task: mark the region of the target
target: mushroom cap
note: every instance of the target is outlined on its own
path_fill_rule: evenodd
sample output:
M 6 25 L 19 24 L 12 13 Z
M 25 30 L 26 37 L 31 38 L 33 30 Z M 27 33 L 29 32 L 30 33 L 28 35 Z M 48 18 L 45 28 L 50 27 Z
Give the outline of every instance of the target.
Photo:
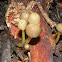
M 40 35 L 41 31 L 40 25 L 39 27 L 37 24 L 28 24 L 26 27 L 26 33 L 29 37 L 34 38 L 38 37 Z
M 58 31 L 62 33 L 62 23 L 60 23 L 56 25 L 57 32 Z
M 40 16 L 35 12 L 32 12 L 29 17 L 28 20 L 29 23 L 38 24 L 39 24 L 40 20 Z
M 18 28 L 22 30 L 25 30 L 27 24 L 26 20 L 21 19 L 18 23 Z
M 21 14 L 20 18 L 26 20 L 28 20 L 29 14 L 28 12 L 25 12 Z
M 25 44 L 24 47 L 25 50 L 29 50 L 29 44 Z

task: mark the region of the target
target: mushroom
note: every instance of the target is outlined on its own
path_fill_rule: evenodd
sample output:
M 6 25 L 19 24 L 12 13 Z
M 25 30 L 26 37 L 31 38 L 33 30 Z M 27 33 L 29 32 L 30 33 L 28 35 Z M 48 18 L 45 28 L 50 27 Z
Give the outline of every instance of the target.
M 39 27 L 37 24 L 28 24 L 26 27 L 26 33 L 29 37 L 34 38 L 38 37 L 40 35 L 41 31 L 40 25 Z
M 56 25 L 56 30 L 57 28 L 58 34 L 56 40 L 56 44 L 59 40 L 60 36 L 62 32 L 62 23 L 60 23 Z
M 29 17 L 28 20 L 29 23 L 35 24 L 39 24 L 40 20 L 40 16 L 35 12 L 32 12 Z
M 22 40 L 23 42 L 16 45 L 21 46 L 24 44 L 24 45 L 29 43 L 32 38 L 36 38 L 40 35 L 41 31 L 41 29 L 39 24 L 40 20 L 40 16 L 35 12 L 32 12 L 29 16 L 29 13 L 26 12 L 22 13 L 20 19 L 21 17 L 21 19 L 18 24 L 18 28 L 22 30 Z M 27 35 L 28 35 L 28 37 L 25 42 L 25 34 L 24 30 L 25 30 Z M 28 21 L 29 23 L 27 26 Z
M 29 14 L 28 12 L 25 12 L 21 14 L 20 19 L 28 20 Z
M 56 25 L 56 27 L 57 31 L 62 32 L 62 23 L 60 23 Z
M 36 38 L 40 35 L 41 31 L 40 25 L 39 27 L 37 24 L 28 24 L 26 27 L 26 33 L 28 36 L 27 40 L 26 38 L 26 43 L 24 44 L 28 44 L 32 38 Z
M 18 28 L 22 30 L 25 30 L 27 24 L 26 20 L 22 19 L 18 22 Z
M 27 23 L 26 20 L 22 19 L 18 22 L 18 27 L 21 31 L 22 29 L 22 43 L 17 43 L 17 46 L 21 47 L 25 42 L 25 31 L 24 31 L 26 27 Z
M 29 44 L 25 44 L 24 47 L 24 52 L 27 52 L 25 51 L 30 50 Z

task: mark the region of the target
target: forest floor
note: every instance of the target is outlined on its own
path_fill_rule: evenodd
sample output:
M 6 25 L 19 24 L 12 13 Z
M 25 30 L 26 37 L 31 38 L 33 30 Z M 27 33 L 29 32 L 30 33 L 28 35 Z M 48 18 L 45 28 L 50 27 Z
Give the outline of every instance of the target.
M 62 7 L 57 7 L 57 6 L 55 6 L 55 4 L 57 5 L 56 3 L 51 3 L 51 6 L 48 13 L 49 13 L 50 18 L 55 22 L 57 22 L 57 23 L 62 23 Z M 1 26 L 6 26 L 6 22 L 5 21 L 6 19 L 5 19 L 5 13 L 6 13 L 8 7 L 8 4 L 7 1 L 4 1 L 2 2 L 0 1 L 0 28 Z M 54 62 L 62 62 L 62 56 L 61 57 L 56 56 L 55 54 L 53 54 L 53 60 L 54 60 Z M 0 60 L 1 60 L 2 49 L 1 48 L 3 47 L 1 46 L 2 41 L 0 41 Z M 13 59 L 14 58 L 14 59 L 19 57 L 17 57 L 14 51 L 11 58 Z M 52 34 L 54 34 L 57 33 L 56 29 L 54 28 L 54 29 L 52 29 Z M 4 28 L 0 29 L 0 36 L 2 32 L 4 33 L 5 31 L 4 31 Z M 62 41 L 62 36 L 60 37 L 60 41 Z M 62 55 L 62 50 L 60 51 L 60 54 Z M 61 4 L 62 4 L 60 1 Z M 61 42 L 62 43 L 62 42 Z M 62 48 L 62 47 L 61 47 Z M 12 52 L 12 51 L 11 51 Z M 27 56 L 27 55 L 26 56 Z

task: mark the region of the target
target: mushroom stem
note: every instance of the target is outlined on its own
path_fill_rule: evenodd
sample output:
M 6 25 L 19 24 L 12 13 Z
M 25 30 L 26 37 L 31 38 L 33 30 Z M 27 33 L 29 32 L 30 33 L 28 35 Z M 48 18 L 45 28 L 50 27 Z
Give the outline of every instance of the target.
M 25 41 L 25 32 L 26 31 L 22 30 L 22 42 L 24 45 Z
M 26 39 L 26 43 L 24 44 L 28 44 L 31 40 L 33 38 L 29 37 Z
M 29 37 L 26 39 L 26 41 L 24 45 L 24 49 L 23 47 L 24 51 L 25 53 L 28 49 L 29 51 L 29 44 L 28 44 L 31 40 L 33 38 Z
M 26 31 L 22 30 L 22 43 L 17 43 L 18 48 L 19 47 L 23 46 L 23 45 L 25 42 L 25 32 Z
M 58 42 L 61 34 L 61 32 L 58 32 L 58 33 L 56 40 L 56 44 Z

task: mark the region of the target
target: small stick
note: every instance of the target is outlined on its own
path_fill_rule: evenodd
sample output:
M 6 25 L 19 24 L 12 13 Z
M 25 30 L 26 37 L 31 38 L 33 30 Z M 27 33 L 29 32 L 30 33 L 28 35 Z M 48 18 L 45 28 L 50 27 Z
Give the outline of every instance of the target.
M 12 43 L 11 47 L 13 50 L 14 51 L 15 51 L 18 57 L 23 61 L 25 60 L 26 55 L 25 55 L 23 50 L 18 48 L 19 47 L 15 47 L 17 46 L 13 43 Z M 12 47 L 12 45 L 13 45 L 13 46 Z
M 52 29 L 55 25 L 56 27 L 56 23 L 51 20 L 48 16 L 47 14 L 43 9 L 39 2 L 37 2 L 38 8 L 40 9 L 41 13 L 48 23 L 48 25 L 49 23 Z
M 21 52 L 20 52 L 19 48 L 15 48 L 17 49 L 17 54 L 22 60 L 23 62 L 24 60 L 24 59 Z
M 57 13 L 58 19 L 59 22 L 61 19 L 59 13 L 60 15 L 58 6 L 56 6 Z

